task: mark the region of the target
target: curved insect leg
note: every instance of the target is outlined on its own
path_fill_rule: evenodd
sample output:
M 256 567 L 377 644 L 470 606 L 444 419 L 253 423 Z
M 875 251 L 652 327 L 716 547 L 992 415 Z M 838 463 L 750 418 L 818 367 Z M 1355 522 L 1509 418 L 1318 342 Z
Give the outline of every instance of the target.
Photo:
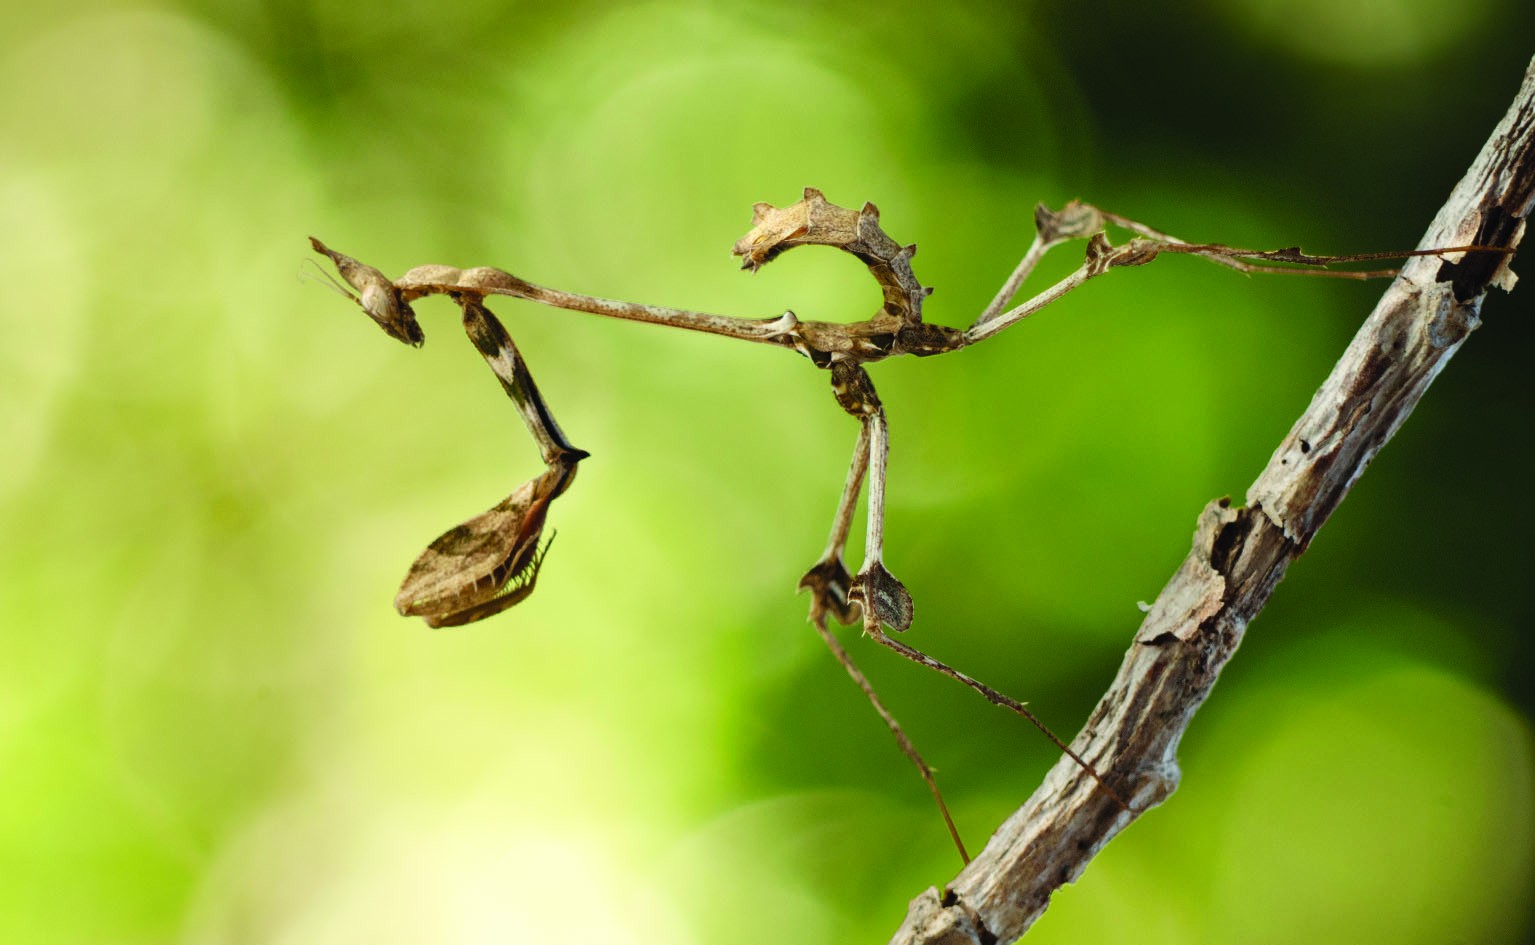
M 883 529 L 885 480 L 888 457 L 888 426 L 882 406 L 866 371 L 856 363 L 838 362 L 831 366 L 833 391 L 843 409 L 860 420 L 862 426 L 848 483 L 833 531 L 833 551 L 839 539 L 845 540 L 852 505 L 866 467 L 869 487 L 864 564 L 852 579 L 846 595 L 848 623 L 854 618 L 851 606 L 861 606 L 865 631 L 872 632 L 882 624 L 900 632 L 910 626 L 913 615 L 912 600 L 904 587 L 883 564 Z
M 969 864 L 970 857 L 938 786 L 932 768 L 927 764 L 895 717 L 886 709 L 871 684 L 827 626 L 824 612 L 813 613 L 811 620 L 821 638 L 840 664 L 864 694 L 894 737 L 899 748 L 917 769 L 932 795 L 951 838 L 963 862 Z
M 420 616 L 432 627 L 455 626 L 478 621 L 515 605 L 531 594 L 549 545 L 540 545 L 549 505 L 570 486 L 578 463 L 590 454 L 571 445 L 555 421 L 514 343 L 499 321 L 484 306 L 478 295 L 458 294 L 454 297 L 463 310 L 465 331 L 513 401 L 540 450 L 547 470 L 522 485 L 490 510 L 454 527 L 434 541 L 411 567 L 396 598 L 396 607 L 403 615 Z
M 553 466 L 558 461 L 573 465 L 591 454 L 572 446 L 558 425 L 536 385 L 520 353 L 504 327 L 476 296 L 461 294 L 454 298 L 463 310 L 463 321 L 466 334 L 488 364 L 515 405 L 539 448 L 546 465 Z
M 864 632 L 877 642 L 909 660 L 966 685 L 996 705 L 1009 709 L 1045 734 L 1048 739 L 1072 759 L 1124 807 L 1124 803 L 1093 766 L 1053 732 L 1023 704 L 918 649 L 891 638 L 884 628 L 902 632 L 911 625 L 914 608 L 908 591 L 883 565 L 884 491 L 888 458 L 888 427 L 883 408 L 866 371 L 861 366 L 833 364 L 833 388 L 840 405 L 863 422 L 858 447 L 868 449 L 866 461 L 869 491 L 865 561 L 848 594 L 848 602 L 862 605 Z M 862 476 L 857 452 L 849 478 L 849 485 L 856 498 L 856 481 Z M 833 539 L 846 534 L 846 526 L 841 524 L 844 508 L 839 508 L 839 526 L 834 526 Z M 845 493 L 844 506 L 850 503 Z M 913 760 L 922 768 L 919 757 Z
M 962 336 L 965 345 L 983 340 L 1035 313 L 1093 277 L 1112 268 L 1143 265 L 1164 254 L 1193 255 L 1245 274 L 1292 274 L 1359 280 L 1394 276 L 1398 270 L 1338 270 L 1325 268 L 1334 263 L 1373 261 L 1460 252 L 1489 251 L 1486 247 L 1462 246 L 1437 249 L 1327 256 L 1304 253 L 1297 247 L 1274 250 L 1252 250 L 1217 244 L 1191 243 L 1131 219 L 1074 200 L 1055 212 L 1040 204 L 1035 210 L 1036 236 L 1017 267 L 989 305 Z M 1010 310 L 1008 304 L 1049 248 L 1079 237 L 1089 239 L 1086 260 L 1075 272 Z M 1109 225 L 1135 234 L 1131 239 L 1117 246 L 1110 243 L 1104 233 Z
M 876 428 L 874 417 L 879 416 L 880 461 L 878 482 L 871 478 L 870 519 L 872 524 L 883 509 L 884 434 L 883 419 L 872 385 L 861 369 L 842 369 L 840 378 L 835 367 L 833 383 L 840 403 L 862 422 L 826 550 L 819 561 L 802 578 L 798 587 L 812 591 L 810 619 L 826 646 L 862 692 L 888 728 L 902 753 L 913 763 L 932 795 L 955 847 L 966 864 L 971 860 L 930 768 L 895 717 L 886 708 L 869 681 L 826 625 L 828 614 L 844 624 L 856 622 L 865 610 L 852 596 L 857 585 L 844 564 L 844 553 L 857 500 L 864 480 L 870 469 L 871 446 Z M 878 549 L 882 542 L 882 529 L 871 524 L 871 547 Z
M 1035 237 L 1023 258 L 992 301 L 962 336 L 966 345 L 986 339 L 1038 311 L 1112 266 L 1144 264 L 1155 257 L 1157 242 L 1147 239 L 1135 241 L 1120 247 L 1111 246 L 1103 234 L 1110 219 L 1095 207 L 1072 200 L 1059 211 L 1052 211 L 1040 203 L 1035 210 Z M 1048 250 L 1067 241 L 1082 238 L 1089 240 L 1086 259 L 1074 272 L 1010 310 L 1008 304 Z
M 1041 203 L 1035 207 L 1035 237 L 1019 263 L 990 303 L 973 324 L 972 331 L 991 321 L 1002 313 L 1048 250 L 1071 239 L 1086 238 L 1104 228 L 1104 216 L 1096 208 L 1074 201 L 1057 211 L 1051 211 Z
M 885 483 L 888 454 L 888 426 L 883 409 L 876 409 L 865 419 L 870 445 L 869 489 L 864 563 L 855 578 L 850 597 L 864 608 L 864 630 L 872 635 L 880 634 L 882 625 L 898 632 L 906 630 L 913 620 L 914 606 L 910 595 L 902 583 L 892 575 L 883 563 L 883 538 Z

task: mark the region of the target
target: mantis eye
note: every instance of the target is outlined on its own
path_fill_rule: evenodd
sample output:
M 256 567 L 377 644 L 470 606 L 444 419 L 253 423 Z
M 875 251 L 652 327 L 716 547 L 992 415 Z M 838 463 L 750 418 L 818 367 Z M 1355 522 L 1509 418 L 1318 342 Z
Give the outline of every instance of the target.
M 310 241 L 315 250 L 331 259 L 346 282 L 361 295 L 353 300 L 391 337 L 419 348 L 424 342 L 424 335 L 413 310 L 390 280 L 379 270 L 329 248 L 318 239 L 311 237 Z

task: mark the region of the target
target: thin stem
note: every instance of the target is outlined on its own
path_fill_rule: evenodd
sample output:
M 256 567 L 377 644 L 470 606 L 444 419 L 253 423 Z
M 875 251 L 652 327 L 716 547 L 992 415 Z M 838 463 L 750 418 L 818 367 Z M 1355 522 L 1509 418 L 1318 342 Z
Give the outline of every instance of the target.
M 1023 718 L 1045 735 L 1056 747 L 1078 764 L 1081 769 L 1094 779 L 1121 808 L 1127 811 L 1133 810 L 1104 779 L 1092 764 L 1086 760 L 1061 739 L 1022 703 L 1011 698 L 917 649 L 913 648 L 890 637 L 877 627 L 870 631 L 866 630 L 877 642 L 911 661 L 940 673 L 973 689 L 993 704 L 1006 708 Z
M 812 622 L 820 636 L 837 660 L 863 692 L 891 732 L 901 750 L 915 766 L 926 783 L 938 807 L 952 840 L 964 863 L 968 865 L 970 858 L 937 784 L 931 769 L 919 753 L 896 719 L 884 706 L 870 683 L 826 625 L 824 615 L 815 615 Z

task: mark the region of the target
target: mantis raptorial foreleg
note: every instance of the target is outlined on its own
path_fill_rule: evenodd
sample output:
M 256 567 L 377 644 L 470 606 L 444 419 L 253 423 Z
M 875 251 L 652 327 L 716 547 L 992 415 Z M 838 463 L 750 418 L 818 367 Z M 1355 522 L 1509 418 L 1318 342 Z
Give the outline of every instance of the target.
M 540 544 L 549 505 L 571 485 L 578 463 L 590 454 L 573 446 L 561 431 L 510 336 L 475 294 L 456 294 L 452 297 L 462 308 L 465 332 L 512 400 L 539 448 L 547 470 L 526 482 L 490 510 L 454 527 L 432 542 L 411 567 L 394 601 L 401 615 L 420 616 L 432 627 L 456 626 L 484 619 L 519 603 L 531 594 L 551 541 Z M 398 303 L 408 313 L 408 299 Z
M 421 616 L 432 627 L 457 626 L 489 617 L 518 603 L 531 594 L 552 538 L 539 547 L 549 505 L 571 485 L 578 463 L 590 454 L 571 445 L 557 424 L 508 332 L 475 295 L 454 295 L 454 300 L 462 307 L 465 332 L 490 367 L 519 412 L 539 448 L 547 471 L 522 485 L 494 508 L 449 530 L 430 545 L 410 568 L 395 603 L 402 615 Z
M 588 453 L 573 446 L 566 438 L 549 409 L 516 346 L 504 327 L 484 306 L 480 299 L 473 296 L 460 295 L 454 298 L 463 310 L 463 323 L 467 335 L 498 379 L 509 398 L 513 401 L 540 450 L 544 463 L 551 466 L 562 460 L 573 463 L 588 457 Z
M 573 446 L 562 433 L 509 334 L 482 302 L 488 286 L 514 285 L 515 278 L 498 270 L 458 270 L 440 266 L 417 267 L 414 277 L 391 281 L 379 271 L 310 238 L 314 249 L 330 258 L 348 284 L 359 293 L 352 299 L 393 338 L 420 347 L 425 338 L 410 303 L 426 294 L 447 293 L 462 309 L 464 330 L 512 400 L 539 448 L 547 470 L 521 485 L 491 509 L 452 528 L 432 542 L 410 567 L 394 602 L 401 615 L 421 617 L 432 627 L 457 626 L 490 617 L 526 599 L 533 590 L 550 543 L 540 544 L 549 505 L 571 485 L 578 463 L 590 454 Z

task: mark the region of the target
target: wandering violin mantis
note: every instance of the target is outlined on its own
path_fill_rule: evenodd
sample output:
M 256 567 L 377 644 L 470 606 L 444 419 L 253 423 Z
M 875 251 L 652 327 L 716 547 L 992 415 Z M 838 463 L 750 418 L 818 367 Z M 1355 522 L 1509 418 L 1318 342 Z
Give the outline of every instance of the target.
M 1164 254 L 1190 254 L 1242 272 L 1282 272 L 1359 279 L 1393 275 L 1396 270 L 1354 271 L 1322 268 L 1330 264 L 1483 250 L 1470 246 L 1397 253 L 1315 257 L 1296 248 L 1264 251 L 1191 243 L 1084 203 L 1072 202 L 1057 211 L 1036 207 L 1034 239 L 993 300 L 965 330 L 924 322 L 922 307 L 931 289 L 920 284 L 911 267 L 916 245 L 902 246 L 884 232 L 873 203 L 856 210 L 833 205 L 815 188 L 806 188 L 801 200 L 784 207 L 755 204 L 751 228 L 732 248 L 746 270 L 755 271 L 789 249 L 807 245 L 833 246 L 863 261 L 883 291 L 883 306 L 862 322 L 801 321 L 791 310 L 769 318 L 741 318 L 592 297 L 535 285 L 499 269 L 421 265 L 394 279 L 311 238 L 314 250 L 330 258 L 356 295 L 346 292 L 390 336 L 417 347 L 424 339 L 411 303 L 430 295 L 445 295 L 460 307 L 466 333 L 512 400 L 540 450 L 546 468 L 487 511 L 449 530 L 430 544 L 411 567 L 394 602 L 401 615 L 422 617 L 433 628 L 481 621 L 521 602 L 531 594 L 550 547 L 542 538 L 550 507 L 572 484 L 578 464 L 590 454 L 572 445 L 558 426 L 511 337 L 485 304 L 490 296 L 507 296 L 576 311 L 702 332 L 791 349 L 829 372 L 836 402 L 861 424 L 825 551 L 798 582 L 810 595 L 810 620 L 842 665 L 867 695 L 931 790 L 962 858 L 969 858 L 927 765 L 826 625 L 829 616 L 846 625 L 861 622 L 865 635 L 913 661 L 947 675 L 1027 719 L 1115 797 L 1110 772 L 1098 772 L 1045 727 L 1024 705 L 887 634 L 907 630 L 915 616 L 912 597 L 884 564 L 884 507 L 889 448 L 887 417 L 865 365 L 904 354 L 925 357 L 951 353 L 989 339 L 1096 277 L 1120 267 L 1140 266 Z M 1079 238 L 1086 241 L 1085 260 L 1070 274 L 1014 306 L 1014 297 L 1049 249 Z M 856 574 L 848 572 L 844 556 L 855 508 L 866 479 L 868 487 L 864 561 Z M 1106 235 L 1111 227 L 1132 235 L 1117 246 Z

